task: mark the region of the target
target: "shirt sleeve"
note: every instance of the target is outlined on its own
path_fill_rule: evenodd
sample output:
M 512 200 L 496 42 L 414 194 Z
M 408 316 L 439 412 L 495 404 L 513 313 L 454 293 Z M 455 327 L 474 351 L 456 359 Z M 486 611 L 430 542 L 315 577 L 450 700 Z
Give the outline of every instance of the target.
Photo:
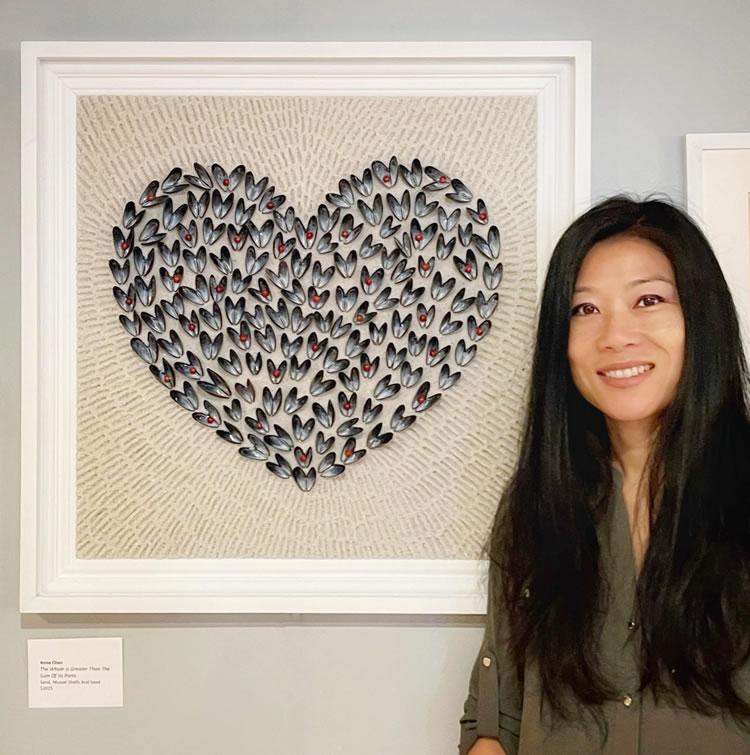
M 515 667 L 506 654 L 507 636 L 507 624 L 498 602 L 498 567 L 490 562 L 488 584 L 488 608 L 484 638 L 470 677 L 469 692 L 464 705 L 464 714 L 460 720 L 461 734 L 458 755 L 466 755 L 479 737 L 496 738 L 505 750 L 506 755 L 516 755 L 518 751 L 522 704 L 522 691 Z

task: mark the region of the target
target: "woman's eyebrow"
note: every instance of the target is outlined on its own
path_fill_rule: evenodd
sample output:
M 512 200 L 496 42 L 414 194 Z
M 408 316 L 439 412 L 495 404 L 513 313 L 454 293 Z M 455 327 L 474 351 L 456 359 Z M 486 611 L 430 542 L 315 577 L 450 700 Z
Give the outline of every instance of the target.
M 658 275 L 645 278 L 639 278 L 632 281 L 627 284 L 631 288 L 637 287 L 637 286 L 654 282 L 664 282 L 676 288 L 676 285 L 674 280 L 668 277 Z M 576 286 L 573 292 L 574 294 L 595 292 L 596 288 L 587 286 Z
M 664 276 L 658 276 L 647 277 L 649 278 L 636 279 L 627 284 L 631 287 L 635 287 L 637 286 L 654 282 L 663 282 L 668 284 L 674 287 L 676 287 L 675 281 L 671 278 Z

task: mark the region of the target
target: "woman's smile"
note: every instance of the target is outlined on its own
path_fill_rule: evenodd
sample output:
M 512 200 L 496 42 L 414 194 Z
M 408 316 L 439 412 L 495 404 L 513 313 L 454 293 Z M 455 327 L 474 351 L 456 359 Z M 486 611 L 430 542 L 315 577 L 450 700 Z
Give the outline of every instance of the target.
M 638 385 L 645 381 L 654 368 L 653 363 L 638 363 L 636 364 L 629 364 L 622 366 L 604 368 L 598 372 L 599 375 L 606 384 L 616 388 L 625 388 Z

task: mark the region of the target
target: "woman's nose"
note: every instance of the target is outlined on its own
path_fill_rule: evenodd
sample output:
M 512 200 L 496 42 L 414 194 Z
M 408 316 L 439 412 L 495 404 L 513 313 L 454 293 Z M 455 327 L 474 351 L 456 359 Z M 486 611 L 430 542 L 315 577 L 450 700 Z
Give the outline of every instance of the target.
M 640 341 L 640 335 L 637 325 L 636 319 L 630 311 L 625 312 L 609 312 L 602 317 L 598 341 L 598 346 L 602 349 L 619 350 L 633 345 L 637 345 Z

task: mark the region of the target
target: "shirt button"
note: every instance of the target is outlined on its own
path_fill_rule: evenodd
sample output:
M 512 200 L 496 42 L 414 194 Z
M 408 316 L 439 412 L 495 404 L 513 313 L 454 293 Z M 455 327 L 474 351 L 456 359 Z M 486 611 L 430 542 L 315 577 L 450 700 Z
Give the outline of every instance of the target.
M 627 626 L 628 630 L 632 631 L 636 626 L 636 622 L 633 620 L 629 620 Z
M 623 697 L 622 701 L 624 706 L 630 708 L 633 702 L 633 699 L 631 695 L 627 694 Z
M 491 658 L 484 656 L 482 659 L 482 663 L 485 667 L 489 668 L 491 665 Z

